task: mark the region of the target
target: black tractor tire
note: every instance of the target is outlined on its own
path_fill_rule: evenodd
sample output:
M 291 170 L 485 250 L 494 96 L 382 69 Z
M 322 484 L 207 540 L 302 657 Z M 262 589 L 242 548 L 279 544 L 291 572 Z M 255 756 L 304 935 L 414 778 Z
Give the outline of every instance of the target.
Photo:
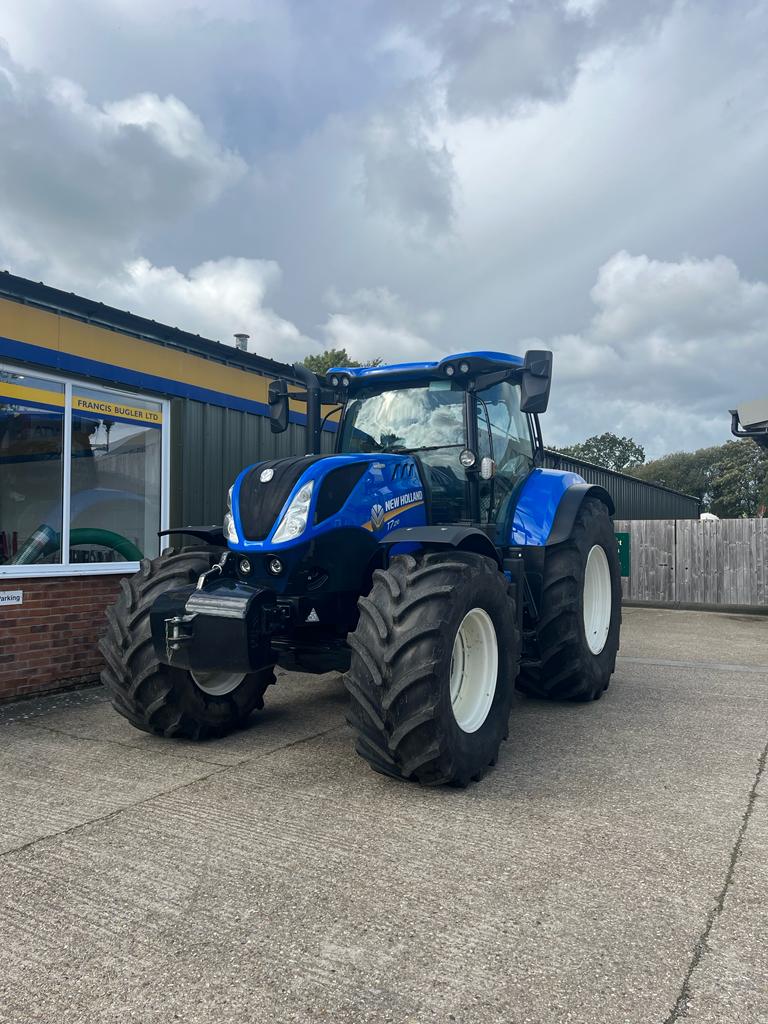
M 598 499 L 586 498 L 577 514 L 571 536 L 565 541 L 545 550 L 543 584 L 535 635 L 528 644 L 517 684 L 521 691 L 533 697 L 555 700 L 585 702 L 599 699 L 609 686 L 619 648 L 621 617 L 621 580 L 617 546 L 613 525 L 607 507 Z M 607 636 L 601 650 L 594 654 L 590 648 L 585 629 L 584 600 L 586 567 L 589 553 L 596 544 L 605 551 L 610 579 L 611 609 Z
M 347 720 L 356 733 L 356 751 L 376 772 L 429 785 L 451 784 L 462 786 L 480 778 L 496 761 L 501 741 L 507 738 L 509 717 L 520 656 L 521 641 L 515 605 L 509 584 L 492 559 L 467 552 L 441 551 L 415 557 L 407 555 L 392 558 L 389 568 L 374 571 L 371 593 L 359 600 L 360 617 L 356 630 L 348 636 L 352 660 L 344 682 L 351 698 Z M 450 686 L 454 642 L 468 612 L 480 608 L 492 622 L 497 641 L 498 665 L 492 702 L 484 720 L 471 732 L 460 727 L 453 709 Z
M 264 692 L 275 679 L 272 666 L 246 675 L 237 687 L 225 695 L 211 695 L 199 687 L 190 673 L 180 668 L 172 668 L 159 661 L 155 653 L 150 630 L 150 607 L 161 593 L 193 583 L 213 564 L 219 553 L 207 548 L 168 548 L 158 558 L 141 560 L 139 571 L 133 576 L 121 580 L 121 591 L 115 604 L 107 609 L 108 628 L 99 645 L 105 660 L 101 678 L 115 709 L 138 729 L 167 737 L 182 737 L 199 740 L 222 735 L 242 725 L 254 709 L 263 707 Z

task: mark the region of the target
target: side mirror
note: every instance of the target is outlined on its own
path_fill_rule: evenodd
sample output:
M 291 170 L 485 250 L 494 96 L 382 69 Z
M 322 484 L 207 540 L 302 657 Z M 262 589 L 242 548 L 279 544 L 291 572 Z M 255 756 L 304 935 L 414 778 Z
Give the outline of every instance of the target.
M 521 409 L 523 413 L 539 414 L 544 413 L 547 409 L 551 385 L 553 355 L 551 351 L 541 350 L 530 350 L 526 352 L 521 383 Z
M 281 433 L 287 430 L 289 417 L 288 384 L 283 378 L 270 382 L 268 390 L 268 398 L 271 433 Z

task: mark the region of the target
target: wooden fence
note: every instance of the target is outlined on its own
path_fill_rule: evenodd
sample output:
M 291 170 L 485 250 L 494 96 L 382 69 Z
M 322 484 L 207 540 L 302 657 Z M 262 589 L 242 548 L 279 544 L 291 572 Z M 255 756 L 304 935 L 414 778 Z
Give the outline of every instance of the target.
M 623 596 L 630 600 L 717 606 L 734 605 L 768 608 L 768 519 L 732 519 L 728 520 L 616 520 L 615 532 L 627 532 L 630 537 L 630 576 L 622 580 Z

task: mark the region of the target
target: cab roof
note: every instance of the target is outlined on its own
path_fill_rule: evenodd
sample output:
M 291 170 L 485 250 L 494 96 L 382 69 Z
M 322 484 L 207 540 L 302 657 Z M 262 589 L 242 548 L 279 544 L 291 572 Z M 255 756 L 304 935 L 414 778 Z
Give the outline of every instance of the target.
M 516 355 L 490 351 L 475 351 L 449 355 L 438 361 L 413 362 L 364 367 L 333 367 L 325 373 L 325 381 L 335 387 L 343 377 L 349 378 L 349 386 L 372 385 L 379 381 L 449 379 L 461 380 L 481 374 L 522 369 L 525 358 Z M 333 377 L 340 379 L 335 384 Z

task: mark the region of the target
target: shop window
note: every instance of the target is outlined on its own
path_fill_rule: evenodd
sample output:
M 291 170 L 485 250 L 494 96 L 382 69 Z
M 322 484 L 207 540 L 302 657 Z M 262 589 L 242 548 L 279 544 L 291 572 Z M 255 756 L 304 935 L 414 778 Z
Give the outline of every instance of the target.
M 60 564 L 63 497 L 64 386 L 0 366 L 0 564 Z
M 161 444 L 162 408 L 160 404 L 135 397 L 119 397 L 112 393 L 75 387 L 72 393 L 70 533 L 70 561 L 74 563 L 136 560 L 142 557 L 155 557 L 159 552 L 157 532 L 160 528 L 161 474 L 162 451 Z
M 163 471 L 163 403 L 149 398 L 33 376 L 21 369 L 0 364 L 0 573 L 6 576 L 25 567 L 35 574 L 47 565 L 60 573 L 102 563 L 131 563 L 159 554 L 158 532 L 161 528 Z

